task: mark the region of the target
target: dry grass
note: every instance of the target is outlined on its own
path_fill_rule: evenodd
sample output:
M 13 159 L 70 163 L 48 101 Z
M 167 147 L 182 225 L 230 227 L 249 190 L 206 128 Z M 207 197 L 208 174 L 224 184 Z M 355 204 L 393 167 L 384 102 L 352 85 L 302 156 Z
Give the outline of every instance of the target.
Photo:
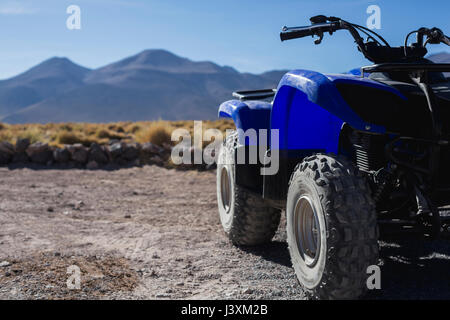
M 173 129 L 168 122 L 157 121 L 136 131 L 135 141 L 142 143 L 151 142 L 158 145 L 162 145 L 163 143 L 172 144 L 171 137 L 171 133 Z
M 160 121 L 132 122 L 123 122 L 102 124 L 82 123 L 36 124 L 12 125 L 0 123 L 0 141 L 7 141 L 13 143 L 19 138 L 28 138 L 33 143 L 37 141 L 60 147 L 65 144 L 71 144 L 80 143 L 87 146 L 94 142 L 101 144 L 107 144 L 112 140 L 119 140 L 127 142 L 134 141 L 142 143 L 151 142 L 160 145 L 165 142 L 171 143 L 171 134 L 176 129 L 186 129 L 193 137 L 194 127 L 194 121 Z M 203 121 L 203 130 L 214 128 L 224 132 L 228 129 L 234 128 L 233 120 L 218 120 L 214 121 Z

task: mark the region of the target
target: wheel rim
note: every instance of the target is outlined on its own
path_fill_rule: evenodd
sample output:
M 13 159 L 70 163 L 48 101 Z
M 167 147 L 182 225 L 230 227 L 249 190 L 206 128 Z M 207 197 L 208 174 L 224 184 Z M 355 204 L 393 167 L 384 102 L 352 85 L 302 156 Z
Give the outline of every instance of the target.
M 228 171 L 226 167 L 223 167 L 221 171 L 221 184 L 220 182 L 221 199 L 223 208 L 226 210 L 226 214 L 230 212 L 231 202 L 231 185 L 230 176 Z
M 319 258 L 321 245 L 320 234 L 320 227 L 318 217 L 310 199 L 303 195 L 297 202 L 295 209 L 294 216 L 295 221 L 294 222 L 297 246 L 301 256 L 308 267 L 313 268 L 316 264 Z

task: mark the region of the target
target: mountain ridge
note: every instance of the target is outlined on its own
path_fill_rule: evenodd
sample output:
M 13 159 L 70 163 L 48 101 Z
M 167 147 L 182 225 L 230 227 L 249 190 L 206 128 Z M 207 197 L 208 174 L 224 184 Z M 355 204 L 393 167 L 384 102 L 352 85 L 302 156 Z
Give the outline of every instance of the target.
M 0 121 L 8 123 L 87 122 L 135 121 L 160 119 L 171 120 L 204 120 L 216 118 L 218 105 L 223 101 L 231 98 L 231 92 L 237 90 L 247 90 L 276 87 L 280 79 L 287 70 L 273 70 L 258 74 L 242 73 L 229 66 L 221 66 L 211 61 L 193 61 L 162 49 L 150 49 L 95 69 L 85 68 L 64 57 L 53 57 L 14 77 L 0 81 Z M 436 62 L 450 62 L 450 54 L 443 52 L 427 57 Z
M 209 61 L 193 61 L 162 49 L 151 49 L 92 70 L 78 65 L 66 58 L 51 58 L 15 77 L 0 82 L 0 121 L 11 123 L 22 123 L 35 122 L 40 123 L 73 121 L 96 122 L 152 120 L 161 118 L 169 120 L 194 119 L 211 119 L 216 117 L 218 104 L 229 97 L 232 91 L 240 89 L 256 89 L 276 86 L 279 80 L 278 75 L 284 71 L 272 71 L 258 75 L 240 72 L 229 66 L 222 66 Z

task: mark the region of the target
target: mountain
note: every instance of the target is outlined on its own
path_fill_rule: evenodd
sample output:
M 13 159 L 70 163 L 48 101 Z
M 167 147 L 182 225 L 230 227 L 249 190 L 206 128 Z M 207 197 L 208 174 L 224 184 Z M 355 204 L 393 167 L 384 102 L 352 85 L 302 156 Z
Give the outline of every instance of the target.
M 444 52 L 436 54 L 435 54 L 428 56 L 429 57 L 427 58 L 436 63 L 450 63 L 450 53 Z M 446 78 L 447 77 L 450 77 L 450 73 L 445 73 Z
M 450 53 L 444 52 L 436 54 L 435 54 L 428 56 L 429 57 L 427 58 L 436 63 L 450 63 Z
M 91 70 L 77 65 L 65 58 L 52 58 L 11 79 L 0 81 L 0 117 L 16 111 L 22 108 L 41 101 L 49 97 L 67 92 L 83 85 L 83 79 Z
M 225 100 L 230 99 L 232 91 L 276 87 L 281 77 L 287 71 L 271 71 L 258 75 L 247 73 L 240 73 L 231 67 L 218 65 L 208 61 L 195 62 L 178 56 L 164 50 L 146 50 L 136 55 L 94 70 L 90 70 L 77 65 L 67 59 L 55 58 L 46 61 L 24 73 L 11 79 L 0 82 L 0 121 L 9 123 L 50 122 L 97 122 L 130 121 L 162 119 L 172 120 L 199 119 L 216 119 L 218 105 Z

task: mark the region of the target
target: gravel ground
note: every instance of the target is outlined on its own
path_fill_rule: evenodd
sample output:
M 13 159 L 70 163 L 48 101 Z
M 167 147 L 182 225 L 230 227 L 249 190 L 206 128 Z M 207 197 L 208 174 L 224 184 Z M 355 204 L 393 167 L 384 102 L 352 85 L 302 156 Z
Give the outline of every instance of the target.
M 272 244 L 256 248 L 236 248 L 230 244 L 221 229 L 215 198 L 215 174 L 211 172 L 182 171 L 168 170 L 153 166 L 112 171 L 60 170 L 54 169 L 0 168 L 0 299 L 299 299 L 305 299 L 305 294 L 299 286 L 292 270 L 286 245 L 283 220 Z M 368 299 L 450 299 L 449 272 L 450 266 L 450 244 L 448 240 L 428 241 L 409 236 L 393 237 L 381 241 L 382 290 L 370 293 Z M 66 283 L 71 275 L 66 269 L 74 265 L 80 268 L 81 276 L 81 290 L 69 290 Z

